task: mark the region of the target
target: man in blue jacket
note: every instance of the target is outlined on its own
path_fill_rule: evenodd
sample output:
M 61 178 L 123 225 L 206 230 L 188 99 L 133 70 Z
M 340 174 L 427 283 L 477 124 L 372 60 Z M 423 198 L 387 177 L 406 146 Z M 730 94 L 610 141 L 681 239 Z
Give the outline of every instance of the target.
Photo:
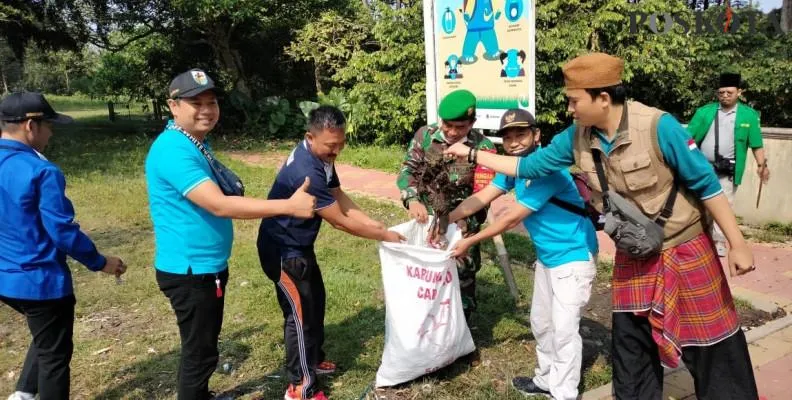
M 41 94 L 28 92 L 10 94 L 0 104 L 0 120 L 2 124 L 2 135 L 0 139 L 0 228 L 0 300 L 26 317 L 32 339 L 15 392 L 8 400 L 33 400 L 37 391 L 41 400 L 69 399 L 69 366 L 73 349 L 72 341 L 75 300 L 71 275 L 65 256 L 70 256 L 90 269 L 120 276 L 127 269 L 120 258 L 100 255 L 93 243 L 74 221 L 74 209 L 65 194 L 65 177 L 56 165 L 48 161 L 41 155 L 52 134 L 52 124 L 73 122 L 70 117 L 56 113 Z

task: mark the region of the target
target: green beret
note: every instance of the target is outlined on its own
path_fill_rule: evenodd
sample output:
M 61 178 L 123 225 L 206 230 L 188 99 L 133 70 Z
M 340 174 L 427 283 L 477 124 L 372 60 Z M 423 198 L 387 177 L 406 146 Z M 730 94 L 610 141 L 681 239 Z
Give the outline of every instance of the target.
M 439 105 L 438 115 L 443 120 L 451 121 L 456 120 L 465 120 L 475 118 L 476 106 L 476 99 L 474 94 L 468 90 L 460 89 L 450 93 L 443 98 Z

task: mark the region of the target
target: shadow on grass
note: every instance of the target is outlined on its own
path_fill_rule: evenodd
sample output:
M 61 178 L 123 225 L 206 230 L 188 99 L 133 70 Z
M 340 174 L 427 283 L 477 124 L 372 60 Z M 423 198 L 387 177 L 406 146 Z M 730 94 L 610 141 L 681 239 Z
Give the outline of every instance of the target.
M 376 367 L 372 368 L 371 360 L 364 360 L 363 353 L 369 351 L 365 345 L 373 338 L 383 333 L 384 329 L 385 313 L 384 309 L 367 306 L 351 317 L 325 327 L 326 339 L 325 349 L 329 357 L 338 363 L 339 368 L 335 375 L 339 379 L 343 379 L 346 373 L 356 375 L 363 371 L 371 374 L 369 382 L 374 383 Z M 508 291 L 505 285 L 493 282 L 488 279 L 478 279 L 478 294 L 479 308 L 471 319 L 471 331 L 477 348 L 487 348 L 498 345 L 492 335 L 494 328 L 504 317 L 522 322 L 515 314 L 516 304 L 510 296 L 504 296 Z M 283 366 L 279 370 L 266 373 L 252 378 L 223 393 L 233 397 L 251 395 L 255 399 L 274 399 L 282 396 L 288 382 Z M 462 357 L 450 365 L 437 371 L 393 387 L 392 390 L 407 387 L 426 379 L 451 380 L 468 372 L 471 368 L 472 357 Z M 331 397 L 336 389 L 330 383 L 332 378 L 320 378 L 319 387 Z M 534 340 L 529 333 L 516 340 Z M 366 390 L 365 386 L 358 389 L 361 393 Z M 379 364 L 379 358 L 374 363 Z
M 138 176 L 143 174 L 145 158 L 151 144 L 166 126 L 166 121 L 155 121 L 142 116 L 134 116 L 130 119 L 124 119 L 111 122 L 104 116 L 94 116 L 76 117 L 74 124 L 57 126 L 54 130 L 55 134 L 44 153 L 49 160 L 55 163 L 69 176 L 83 177 L 98 173 L 104 176 Z M 277 141 L 263 145 L 251 138 L 225 137 L 213 131 L 208 138 L 211 148 L 216 151 L 249 147 L 256 143 L 257 147 L 292 149 L 292 145 L 285 146 Z
M 609 366 L 610 363 L 610 328 L 601 321 L 610 319 L 610 297 L 603 298 L 597 289 L 597 284 L 595 280 L 591 301 L 584 310 L 594 308 L 598 311 L 604 310 L 606 315 L 598 315 L 599 320 L 582 316 L 580 323 L 581 336 L 583 340 L 582 371 L 579 389 L 582 393 L 585 382 L 583 378 L 587 371 L 591 370 L 602 355 Z M 533 271 L 533 264 L 536 259 L 535 249 L 530 238 L 523 234 L 513 233 L 505 233 L 503 237 L 512 267 L 514 269 L 523 267 Z M 609 280 L 612 269 L 612 263 L 601 262 L 598 271 L 597 281 Z M 525 313 L 525 319 L 517 319 L 530 330 L 530 297 L 525 308 L 511 308 L 520 313 Z M 497 261 L 497 253 L 492 242 L 488 241 L 484 248 L 485 254 Z M 535 342 L 535 337 L 530 334 L 519 339 Z M 507 288 L 497 285 L 503 293 L 507 293 Z M 533 371 L 526 371 L 526 375 L 533 375 Z M 508 304 L 498 304 L 500 308 Z M 494 326 L 494 322 L 485 325 Z M 502 293 L 498 298 L 503 299 Z M 525 295 L 521 293 L 521 297 Z
M 333 376 L 342 377 L 345 373 L 366 370 L 371 367 L 361 361 L 361 355 L 366 349 L 366 343 L 372 338 L 383 333 L 384 328 L 385 310 L 367 306 L 354 315 L 339 322 L 325 326 L 325 344 L 324 348 L 329 358 L 338 364 L 338 369 Z M 234 397 L 248 395 L 253 395 L 253 399 L 281 399 L 288 383 L 284 365 L 282 364 L 280 369 L 257 376 L 237 385 L 222 394 Z M 328 383 L 331 378 L 319 377 L 318 387 L 331 397 L 333 389 Z
M 59 166 L 68 176 L 80 178 L 98 173 L 104 176 L 134 176 L 143 174 L 145 156 L 150 144 L 165 124 L 163 123 L 138 119 L 110 122 L 98 117 L 78 118 L 74 124 L 58 126 L 54 128 L 54 135 L 44 153 L 47 158 Z
M 104 391 L 94 398 L 98 399 L 138 398 L 147 399 L 157 398 L 166 393 L 175 393 L 177 389 L 180 349 L 177 348 L 165 353 L 146 358 L 142 361 L 122 368 L 113 374 L 112 379 L 122 382 Z M 235 365 L 240 365 L 247 359 L 251 351 L 250 346 L 242 342 L 242 340 L 263 329 L 263 325 L 240 330 L 229 334 L 221 333 L 219 349 L 223 362 L 228 361 Z

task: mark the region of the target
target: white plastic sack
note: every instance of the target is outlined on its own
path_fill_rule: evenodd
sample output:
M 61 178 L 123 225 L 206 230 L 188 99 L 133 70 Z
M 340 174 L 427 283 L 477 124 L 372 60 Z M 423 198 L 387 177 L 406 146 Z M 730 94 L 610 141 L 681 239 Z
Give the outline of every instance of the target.
M 389 243 L 380 243 L 379 252 L 381 262 L 386 311 L 385 342 L 381 365 L 378 370 L 375 383 L 376 387 L 391 386 L 411 380 L 451 364 L 458 358 L 474 351 L 475 346 L 465 321 L 459 287 L 455 260 L 449 257 L 449 251 L 425 247 L 429 224 L 420 224 L 413 220 L 389 229 L 403 234 L 408 240 L 407 244 Z M 455 224 L 450 224 L 447 235 L 450 249 L 462 237 Z

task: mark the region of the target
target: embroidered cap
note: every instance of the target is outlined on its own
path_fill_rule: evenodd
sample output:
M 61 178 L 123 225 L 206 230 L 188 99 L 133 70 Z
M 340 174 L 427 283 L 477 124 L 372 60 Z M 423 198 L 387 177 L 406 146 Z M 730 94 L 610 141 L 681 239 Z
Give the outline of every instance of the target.
M 533 127 L 536 123 L 534 116 L 528 111 L 524 109 L 514 108 L 506 111 L 503 115 L 500 121 L 500 127 L 496 134 L 497 136 L 501 136 L 506 129 L 517 127 Z
M 202 69 L 192 69 L 175 77 L 170 84 L 169 88 L 168 97 L 172 99 L 193 97 L 208 90 L 215 90 L 214 82 Z

